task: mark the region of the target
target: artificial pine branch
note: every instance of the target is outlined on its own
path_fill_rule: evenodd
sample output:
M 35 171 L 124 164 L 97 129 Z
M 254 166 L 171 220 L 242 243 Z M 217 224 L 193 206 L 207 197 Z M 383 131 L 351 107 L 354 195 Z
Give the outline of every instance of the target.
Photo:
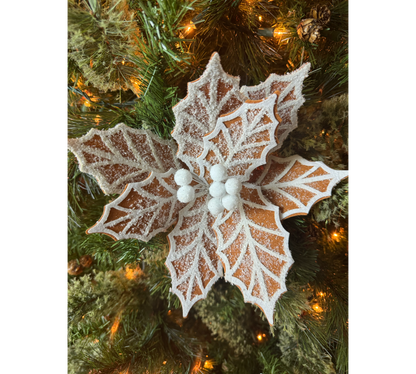
M 165 304 L 162 299 L 150 297 L 145 275 L 141 273 L 134 279 L 128 279 L 123 271 L 111 272 L 96 272 L 71 281 L 69 286 L 68 303 L 68 310 L 70 326 L 69 332 L 71 367 L 70 373 L 88 373 L 90 369 L 107 373 L 112 373 L 116 370 L 125 370 L 128 366 L 133 373 L 140 373 L 146 369 L 155 370 L 164 366 L 164 360 L 167 372 L 184 369 L 193 362 L 198 352 L 200 344 L 197 339 L 190 334 L 179 331 L 177 325 L 171 321 L 165 311 Z
M 269 345 L 261 350 L 258 355 L 258 359 L 259 363 L 262 367 L 262 373 L 267 374 L 291 374 L 283 363 L 280 357 L 276 356 L 273 345 Z
M 168 73 L 180 68 L 179 62 L 186 62 L 189 58 L 183 51 L 183 44 L 185 41 L 178 37 L 179 31 L 184 27 L 180 25 L 187 12 L 193 10 L 192 6 L 194 2 L 189 3 L 182 1 L 160 1 L 154 4 L 140 0 L 136 0 L 133 2 L 138 9 L 137 13 L 140 23 L 145 34 L 144 40 L 148 46 L 153 52 L 157 52 L 164 59 L 169 69 Z
M 268 76 L 268 66 L 274 62 L 280 57 L 275 48 L 273 41 L 262 38 L 258 35 L 259 15 L 275 7 L 267 3 L 262 3 L 262 6 L 253 6 L 248 1 L 240 0 L 214 1 L 200 1 L 198 9 L 196 29 L 192 34 L 193 42 L 189 50 L 200 65 L 204 64 L 211 53 L 216 50 L 222 58 L 222 65 L 229 74 L 241 76 L 241 84 L 257 84 Z
M 311 107 L 302 108 L 299 112 L 299 122 L 298 126 L 289 136 L 285 141 L 279 153 L 283 157 L 287 157 L 294 154 L 298 154 L 312 160 L 322 161 L 329 166 L 336 169 L 343 169 L 348 167 L 348 138 L 346 135 L 348 127 L 348 95 L 344 94 L 325 101 L 322 104 Z
M 103 373 L 182 372 L 201 371 L 224 373 L 329 373 L 346 374 L 348 370 L 347 250 L 346 246 L 348 202 L 347 181 L 336 187 L 332 197 L 316 205 L 308 217 L 287 219 L 282 224 L 291 233 L 290 244 L 295 263 L 287 278 L 288 290 L 276 304 L 276 329 L 271 332 L 259 309 L 243 302 L 237 288 L 222 283 L 210 292 L 207 299 L 196 304 L 186 320 L 182 318 L 179 299 L 170 293 L 171 280 L 164 263 L 168 250 L 166 234 L 160 234 L 147 244 L 132 240 L 116 242 L 105 236 L 84 234 L 84 230 L 101 217 L 103 205 L 115 196 L 104 196 L 94 179 L 79 171 L 73 155 L 69 152 L 68 171 L 69 260 L 89 253 L 94 256 L 93 269 L 86 271 L 86 276 L 69 278 L 69 373 Z M 307 101 L 299 116 L 299 127 L 289 135 L 280 151 L 283 157 L 297 153 L 309 159 L 322 160 L 333 168 L 346 168 L 348 161 L 348 99 L 346 95 L 348 72 L 348 2 L 341 0 L 331 2 L 331 21 L 315 45 L 299 40 L 295 28 L 317 1 L 289 0 L 272 3 L 240 0 L 187 2 L 183 0 L 124 1 L 86 0 L 82 4 L 71 1 L 69 9 L 69 37 L 68 92 L 70 137 L 78 137 L 93 128 L 106 129 L 123 122 L 132 127 L 149 129 L 167 139 L 175 124 L 171 107 L 186 95 L 186 83 L 200 76 L 212 52 L 219 51 L 225 71 L 241 77 L 241 84 L 256 84 L 272 73 L 282 74 L 299 67 L 302 62 L 310 61 L 316 66 L 305 83 L 304 91 Z M 286 30 L 282 37 L 267 38 L 258 34 L 259 27 L 277 27 Z M 345 228 L 341 241 L 334 240 L 332 232 Z M 116 318 L 120 318 L 117 332 L 111 337 Z M 134 269 L 135 279 L 128 279 L 129 269 Z M 318 313 L 314 308 L 316 303 L 323 311 Z
M 331 225 L 326 229 L 321 228 L 317 235 L 317 243 L 320 247 L 326 249 L 321 251 L 318 260 L 321 270 L 314 281 L 311 285 L 315 291 L 315 300 L 318 300 L 323 309 L 325 322 L 322 326 L 331 350 L 338 373 L 348 373 L 348 260 L 348 251 L 347 244 L 348 234 L 346 220 L 341 220 L 344 227 L 338 228 Z
M 115 0 L 100 6 L 90 5 L 99 3 L 94 1 L 87 2 L 87 7 L 70 0 L 68 11 L 68 31 L 69 35 L 68 44 L 69 51 L 68 57 L 76 62 L 85 77 L 96 87 L 105 92 L 108 91 L 134 89 L 132 81 L 138 73 L 136 67 L 127 61 L 127 57 L 136 53 L 134 49 L 134 35 L 138 34 L 138 30 L 132 17 L 132 13 L 127 11 L 123 6 L 123 1 Z
M 182 45 L 185 41 L 177 36 L 181 29 L 180 22 L 187 12 L 191 10 L 191 5 L 184 6 L 182 1 L 159 2 L 157 6 L 153 6 L 142 1 L 135 1 L 133 5 L 137 8 L 138 22 L 143 32 L 141 37 L 137 39 L 137 45 L 141 55 L 130 58 L 139 70 L 139 83 L 140 91 L 139 100 L 134 109 L 133 115 L 135 126 L 154 130 L 158 135 L 165 138 L 169 137 L 174 125 L 173 113 L 171 108 L 177 103 L 176 88 L 168 85 L 167 81 L 172 74 L 184 64 L 186 64 L 189 58 Z
M 202 322 L 210 329 L 216 340 L 227 343 L 235 355 L 243 357 L 248 354 L 252 353 L 253 349 L 252 345 L 255 338 L 251 334 L 253 322 L 253 311 L 247 307 L 242 299 L 241 294 L 236 287 L 220 284 L 214 287 L 205 299 L 195 305 L 197 315 L 201 318 Z

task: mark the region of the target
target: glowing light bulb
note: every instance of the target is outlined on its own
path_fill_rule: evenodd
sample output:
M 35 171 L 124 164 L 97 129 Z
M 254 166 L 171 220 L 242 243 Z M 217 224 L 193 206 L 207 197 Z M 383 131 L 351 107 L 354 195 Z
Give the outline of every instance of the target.
M 188 33 L 193 29 L 196 29 L 196 27 L 192 21 L 191 21 L 189 25 L 186 27 L 185 32 Z
M 260 342 L 263 338 L 264 337 L 260 334 L 259 335 L 258 333 L 257 338 Z
M 315 304 L 311 307 L 316 311 L 314 312 L 320 313 L 324 310 L 318 305 L 320 304 Z
M 332 239 L 338 242 L 340 238 L 339 234 L 336 232 L 335 231 L 332 235 Z
M 206 360 L 203 367 L 209 369 L 213 369 L 213 364 L 211 360 L 207 360 L 207 362 Z
M 259 16 L 259 21 L 262 21 L 262 16 Z
M 94 119 L 94 121 L 96 124 L 98 126 L 100 122 L 100 118 L 101 119 L 99 115 L 97 115 Z

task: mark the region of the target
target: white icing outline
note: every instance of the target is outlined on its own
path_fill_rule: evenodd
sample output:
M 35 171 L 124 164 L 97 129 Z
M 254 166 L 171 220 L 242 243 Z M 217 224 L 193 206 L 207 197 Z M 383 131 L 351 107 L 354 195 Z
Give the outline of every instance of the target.
M 204 146 L 204 150 L 197 160 L 199 166 L 202 171 L 206 167 L 209 171 L 213 165 L 205 159 L 209 151 L 213 150 L 217 157 L 227 170 L 234 166 L 241 164 L 252 163 L 245 171 L 244 175 L 228 175 L 228 177 L 233 177 L 243 182 L 248 180 L 253 170 L 262 165 L 266 164 L 268 154 L 277 144 L 275 137 L 276 129 L 279 123 L 275 116 L 274 108 L 277 100 L 277 95 L 274 94 L 259 102 L 246 102 L 235 111 L 225 116 L 221 116 L 218 120 L 215 129 L 203 138 Z M 236 144 L 232 142 L 227 128 L 224 123 L 239 117 L 242 119 L 242 132 Z M 250 148 L 256 148 L 268 144 L 263 150 L 260 159 L 244 159 L 231 161 L 235 154 Z M 211 140 L 217 136 L 222 131 L 227 142 L 228 150 L 229 151 L 227 159 L 223 159 L 221 153 L 216 146 Z M 248 144 L 242 145 L 248 138 L 256 134 L 268 130 L 270 141 L 254 142 Z M 257 109 L 261 109 L 254 117 L 250 124 L 247 118 L 248 109 L 253 111 Z M 261 125 L 257 127 L 265 115 L 271 120 L 271 123 Z
M 290 82 L 288 86 L 279 94 L 277 110 L 279 115 L 283 109 L 293 106 L 291 110 L 289 124 L 282 122 L 279 132 L 285 130 L 279 137 L 279 142 L 274 150 L 279 149 L 290 132 L 298 126 L 297 110 L 304 104 L 305 100 L 302 94 L 302 89 L 304 80 L 308 75 L 311 65 L 309 62 L 304 64 L 296 70 L 290 73 L 283 75 L 272 74 L 263 82 L 256 86 L 242 86 L 240 92 L 248 99 L 252 99 L 249 94 L 263 90 L 265 94 L 264 97 L 268 97 L 271 93 L 271 88 L 274 83 Z M 282 102 L 285 97 L 291 92 L 294 87 L 295 89 L 296 100 L 291 100 L 286 102 Z M 253 99 L 259 99 L 257 96 Z
M 198 127 L 203 130 L 204 135 L 213 130 L 220 115 L 220 112 L 224 104 L 233 96 L 243 104 L 245 100 L 239 89 L 240 78 L 232 76 L 224 72 L 220 62 L 220 58 L 217 52 L 214 52 L 202 75 L 196 81 L 188 82 L 187 91 L 187 96 L 174 106 L 173 110 L 176 120 L 176 124 L 172 132 L 172 136 L 176 141 L 178 145 L 178 150 L 177 157 L 186 164 L 191 172 L 195 172 L 191 161 L 196 163 L 198 158 L 183 154 L 186 139 L 190 143 L 197 143 L 203 148 L 202 139 L 198 139 L 191 136 L 187 133 L 182 132 L 184 123 L 186 119 L 191 121 Z M 184 110 L 192 105 L 197 97 L 204 106 L 209 116 L 208 123 L 204 124 L 199 121 Z M 217 101 L 217 87 L 219 79 L 232 86 L 231 90 L 223 97 L 219 103 Z M 204 95 L 199 88 L 209 83 L 209 104 Z M 203 179 L 204 170 L 202 169 L 199 174 Z
M 239 287 L 243 295 L 245 302 L 256 304 L 261 307 L 270 325 L 273 325 L 274 321 L 273 315 L 276 302 L 279 298 L 287 289 L 285 283 L 286 276 L 290 268 L 294 262 L 289 247 L 289 233 L 283 227 L 280 221 L 279 213 L 279 209 L 264 198 L 260 187 L 249 183 L 242 184 L 247 188 L 256 189 L 260 198 L 264 205 L 245 200 L 241 197 L 237 208 L 239 212 L 241 219 L 230 238 L 224 244 L 224 239 L 219 228 L 235 211 L 231 211 L 224 214 L 219 214 L 212 228 L 216 231 L 218 242 L 217 253 L 220 257 L 225 267 L 225 272 L 224 279 Z M 281 255 L 268 249 L 256 241 L 250 234 L 249 225 L 260 231 L 265 231 L 284 238 L 283 247 L 285 255 Z M 243 205 L 247 205 L 253 208 L 265 210 L 273 211 L 278 230 L 274 230 L 259 226 L 248 219 L 244 213 Z M 258 247 L 269 254 L 269 255 L 286 262 L 282 269 L 279 278 L 263 265 L 257 256 L 254 246 Z M 249 287 L 247 290 L 245 283 L 233 276 L 234 273 L 241 263 L 245 254 L 248 250 L 253 264 L 253 268 Z M 245 239 L 241 246 L 242 250 L 237 261 L 231 270 L 228 258 L 223 252 L 231 244 L 236 240 L 242 230 L 244 230 Z M 266 285 L 262 275 L 263 271 L 281 285 L 280 289 L 270 298 L 269 297 L 266 289 Z M 252 295 L 251 294 L 257 279 L 260 286 L 261 292 L 263 299 Z
M 170 247 L 170 251 L 165 263 L 171 273 L 172 285 L 170 291 L 178 296 L 181 302 L 183 311 L 183 316 L 186 317 L 192 306 L 198 301 L 205 298 L 213 285 L 222 275 L 222 265 L 218 260 L 218 268 L 214 267 L 203 245 L 202 238 L 204 234 L 215 246 L 217 242 L 216 236 L 212 236 L 208 228 L 207 216 L 210 214 L 207 207 L 207 203 L 209 199 L 208 193 L 205 189 L 204 191 L 197 193 L 195 199 L 200 197 L 206 195 L 206 201 L 197 209 L 191 210 L 196 200 L 188 205 L 180 211 L 178 221 L 173 230 L 168 236 Z M 181 258 L 193 250 L 195 252 L 191 267 L 184 273 L 180 279 L 177 278 L 176 270 L 172 262 Z M 201 276 L 198 272 L 199 259 L 201 255 L 214 275 L 204 289 Z M 175 236 L 180 236 L 193 232 L 197 232 L 197 237 L 187 246 L 182 248 L 178 248 L 174 239 Z M 199 223 L 185 230 L 180 230 L 184 218 L 195 216 L 203 214 Z M 185 297 L 177 287 L 184 282 L 190 277 L 189 285 Z M 192 299 L 192 291 L 195 279 L 203 295 L 197 295 Z
M 309 161 L 298 155 L 294 155 L 286 158 L 281 158 L 271 155 L 263 171 L 256 183 L 263 190 L 272 190 L 284 196 L 293 201 L 297 205 L 301 208 L 290 210 L 280 214 L 281 220 L 296 215 L 304 215 L 308 214 L 312 206 L 318 201 L 331 196 L 333 187 L 348 176 L 348 171 L 338 170 L 331 169 L 322 162 L 318 161 Z M 279 180 L 287 174 L 292 168 L 296 161 L 303 165 L 312 166 L 310 170 L 303 174 L 295 180 L 287 182 L 279 183 Z M 309 200 L 306 206 L 297 198 L 282 190 L 280 190 L 285 187 L 296 187 L 306 190 L 315 194 L 315 196 Z M 284 170 L 271 182 L 266 185 L 261 184 L 265 177 L 268 173 L 273 161 L 282 164 L 287 164 Z M 321 192 L 309 186 L 306 186 L 306 183 L 316 182 L 324 180 L 331 180 L 325 192 Z M 312 177 L 308 179 L 308 175 L 313 174 L 319 167 L 329 174 Z
M 284 159 L 273 156 L 266 162 L 270 151 L 280 148 L 283 141 L 291 131 L 297 127 L 297 111 L 305 100 L 302 95 L 302 86 L 310 68 L 310 63 L 306 63 L 294 72 L 281 76 L 272 73 L 265 82 L 253 87 L 244 86 L 239 89 L 240 78 L 229 75 L 223 71 L 218 53 L 214 53 L 201 77 L 195 81 L 188 83 L 188 95 L 173 108 L 177 124 L 171 134 L 178 144 L 178 153 L 174 141 L 161 139 L 149 130 L 139 130 L 131 128 L 122 123 L 108 130 L 91 129 L 86 135 L 77 139 L 69 139 L 69 148 L 78 158 L 80 170 L 96 177 L 101 188 L 107 194 L 123 192 L 116 200 L 105 206 L 103 216 L 87 233 L 105 233 L 117 239 L 134 238 L 146 242 L 159 233 L 168 229 L 177 219 L 173 215 L 177 204 L 176 189 L 162 180 L 182 168 L 179 159 L 187 165 L 191 174 L 197 176 L 190 161 L 198 163 L 200 184 L 194 186 L 196 193 L 195 199 L 179 211 L 179 217 L 173 230 L 169 235 L 170 251 L 165 263 L 171 273 L 172 285 L 170 291 L 179 297 L 185 318 L 195 302 L 205 298 L 212 286 L 224 272 L 220 261 L 215 269 L 201 240 L 204 234 L 216 247 L 216 252 L 225 267 L 225 279 L 239 287 L 246 302 L 256 304 L 262 309 L 272 326 L 276 300 L 287 290 L 285 280 L 288 272 L 294 261 L 288 246 L 289 234 L 282 225 L 280 220 L 296 214 L 307 214 L 316 201 L 329 196 L 334 185 L 347 176 L 349 172 L 330 169 L 321 162 L 310 162 L 297 155 Z M 222 130 L 229 146 L 229 154 L 223 165 L 228 168 L 233 155 L 242 150 L 266 145 L 260 159 L 255 159 L 243 176 L 231 176 L 243 182 L 248 180 L 252 171 L 260 165 L 266 164 L 265 169 L 256 184 L 243 183 L 246 188 L 256 189 L 263 205 L 241 199 L 234 210 L 218 214 L 213 226 L 218 237 L 212 235 L 208 226 L 208 184 L 204 177 L 206 168 L 213 166 L 204 160 L 209 150 L 218 148 L 210 141 Z M 269 202 L 263 195 L 262 190 L 273 189 L 302 205 L 300 201 L 279 189 L 288 186 L 300 187 L 316 194 L 308 203 L 306 207 L 281 214 L 278 207 Z M 250 234 L 249 225 L 259 230 L 283 237 L 284 256 L 268 249 L 256 241 Z M 258 209 L 273 211 L 278 230 L 264 228 L 249 220 L 244 213 L 243 204 Z M 111 184 L 106 181 L 105 176 L 94 167 L 117 163 L 143 170 L 124 175 Z M 147 143 L 158 166 L 153 172 L 132 142 L 127 131 L 146 136 Z M 128 209 L 118 206 L 133 189 L 143 196 L 156 201 L 156 205 L 145 209 Z M 263 265 L 257 256 L 254 245 L 271 256 L 286 262 L 278 277 Z M 248 250 L 253 264 L 249 288 L 233 275 Z M 238 236 L 243 229 L 245 237 L 239 257 L 232 270 L 227 257 L 223 252 Z M 235 209 L 239 209 L 241 219 L 226 244 L 218 227 L 232 215 Z M 290 169 L 296 161 L 315 167 L 294 181 L 283 183 L 277 183 Z M 120 130 L 136 161 L 125 158 L 112 144 L 109 137 Z M 154 146 L 155 141 L 170 148 L 177 169 L 164 170 L 164 160 L 159 157 Z M 327 192 L 323 193 L 303 184 L 328 179 L 328 175 L 306 178 L 320 167 L 332 176 Z M 237 144 L 233 145 L 224 122 L 242 117 L 242 133 Z M 260 186 L 271 166 L 271 161 L 286 162 L 290 163 L 282 173 L 269 184 Z M 197 98 L 210 116 L 206 125 L 184 111 L 194 103 Z M 191 251 L 195 251 L 192 263 L 179 280 L 172 262 L 179 260 Z M 125 233 L 130 227 L 148 212 L 154 212 L 143 235 Z M 141 189 L 155 179 L 173 195 L 168 198 L 154 195 Z M 168 219 L 164 226 L 149 233 L 152 224 L 166 202 L 171 203 Z M 291 111 L 289 124 L 281 123 L 279 129 L 284 131 L 277 144 L 275 137 L 276 129 L 279 124 L 274 111 L 276 104 L 278 113 L 286 109 Z M 201 255 L 214 275 L 204 289 L 199 269 Z M 183 126 L 186 120 L 209 134 L 200 139 L 183 132 Z M 113 154 L 85 146 L 81 142 L 91 140 L 97 134 Z M 267 129 L 272 140 L 241 146 L 247 138 Z M 264 279 L 263 272 L 280 284 L 280 289 L 269 299 Z M 224 105 L 233 96 L 242 104 L 229 114 L 220 118 L 219 113 Z M 186 141 L 203 147 L 203 153 L 197 157 L 182 154 Z M 187 247 L 177 247 L 174 237 L 185 235 L 193 232 L 197 236 Z M 220 79 L 233 88 L 217 103 L 217 86 Z M 129 214 L 105 225 L 112 207 Z M 180 230 L 184 219 L 202 214 L 201 220 L 188 229 Z M 258 103 L 243 102 L 254 92 L 264 90 L 265 99 Z M 278 97 L 270 91 L 274 82 L 290 82 Z M 83 155 L 82 151 L 110 160 L 104 162 L 88 163 Z M 149 176 L 144 181 L 128 184 L 129 179 L 148 170 Z M 129 223 L 120 234 L 112 231 L 111 226 L 129 219 Z M 247 118 L 247 109 L 261 109 L 249 126 Z M 255 128 L 265 113 L 273 123 Z M 260 286 L 261 298 L 250 295 L 257 280 Z M 205 196 L 205 201 L 197 210 L 191 210 L 197 198 Z M 294 87 L 297 100 L 282 102 Z M 189 278 L 189 286 L 185 295 L 177 288 Z M 200 88 L 209 83 L 209 103 Z M 203 293 L 191 298 L 195 282 Z M 128 186 L 122 191 L 113 186 L 123 182 Z M 250 160 L 233 161 L 230 166 L 246 163 Z
M 120 123 L 113 128 L 106 130 L 91 129 L 87 134 L 79 138 L 68 139 L 68 148 L 74 153 L 78 160 L 79 164 L 79 169 L 83 172 L 93 175 L 97 180 L 101 188 L 105 194 L 121 194 L 124 189 L 116 186 L 122 183 L 127 184 L 137 175 L 154 171 L 160 173 L 168 171 L 164 164 L 164 160 L 160 158 L 154 146 L 154 141 L 170 147 L 172 154 L 172 158 L 177 169 L 181 168 L 180 163 L 176 156 L 176 145 L 174 141 L 160 138 L 149 130 L 131 128 L 123 123 Z M 117 179 L 112 183 L 108 182 L 105 175 L 96 168 L 110 164 L 120 164 L 142 170 L 127 174 Z M 133 144 L 128 133 L 129 132 L 139 135 L 145 135 L 147 140 L 146 143 L 152 151 L 152 155 L 159 167 L 156 169 L 143 159 L 139 150 Z M 128 145 L 128 149 L 134 156 L 137 160 L 131 160 L 121 155 L 117 148 L 114 147 L 110 139 L 111 135 L 122 132 L 124 139 Z M 83 143 L 90 140 L 97 134 L 106 146 L 113 154 L 84 145 Z M 90 163 L 84 158 L 83 151 L 102 158 L 109 160 Z
M 87 234 L 98 233 L 104 233 L 116 238 L 117 240 L 134 238 L 146 242 L 159 233 L 165 231 L 176 222 L 176 214 L 174 217 L 175 207 L 177 202 L 176 193 L 177 190 L 164 181 L 163 178 L 167 178 L 176 172 L 172 167 L 168 172 L 164 173 L 151 172 L 148 178 L 141 182 L 133 183 L 128 184 L 123 193 L 115 200 L 105 206 L 103 215 L 100 219 L 94 226 L 87 230 Z M 143 209 L 130 209 L 118 206 L 129 194 L 132 189 L 142 196 L 150 199 L 156 201 L 156 205 Z M 134 234 L 127 234 L 126 231 L 142 217 L 146 212 L 154 212 L 153 216 L 147 224 L 146 233 L 142 235 Z M 158 180 L 160 184 L 170 192 L 173 196 L 166 198 L 158 195 L 154 195 L 141 188 L 152 183 L 154 179 Z M 171 205 L 168 217 L 165 225 L 151 232 L 149 232 L 153 223 L 165 203 L 170 203 Z M 128 214 L 106 224 L 105 224 L 112 207 Z M 121 233 L 114 232 L 111 227 L 118 223 L 128 220 L 131 221 L 126 226 Z

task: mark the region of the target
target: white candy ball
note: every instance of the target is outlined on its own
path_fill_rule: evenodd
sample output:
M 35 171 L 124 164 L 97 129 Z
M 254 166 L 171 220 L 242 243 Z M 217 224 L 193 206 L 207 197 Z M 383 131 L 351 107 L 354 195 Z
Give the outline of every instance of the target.
M 174 176 L 174 179 L 177 185 L 182 186 L 188 185 L 191 183 L 192 179 L 192 175 L 188 170 L 184 169 L 181 169 L 177 171 Z
M 231 195 L 238 195 L 242 187 L 242 183 L 236 178 L 229 178 L 225 183 L 225 188 L 227 193 Z
M 195 192 L 193 187 L 188 185 L 187 186 L 183 186 L 178 189 L 177 194 L 177 198 L 180 202 L 185 203 L 187 203 L 193 201 L 195 197 Z
M 221 199 L 217 198 L 212 198 L 208 203 L 208 209 L 214 217 L 215 216 L 216 216 L 223 212 L 224 208 L 224 207 L 222 204 Z
M 226 210 L 227 209 L 229 211 L 233 210 L 237 207 L 239 202 L 239 198 L 237 196 L 228 194 L 222 198 L 222 204 Z
M 212 166 L 210 170 L 210 174 L 211 178 L 215 181 L 221 182 L 223 180 L 227 177 L 227 172 L 226 168 L 222 165 L 221 164 L 217 164 L 217 165 Z
M 225 184 L 221 182 L 214 182 L 210 185 L 209 190 L 209 192 L 212 197 L 216 198 L 220 198 L 226 195 L 226 191 Z

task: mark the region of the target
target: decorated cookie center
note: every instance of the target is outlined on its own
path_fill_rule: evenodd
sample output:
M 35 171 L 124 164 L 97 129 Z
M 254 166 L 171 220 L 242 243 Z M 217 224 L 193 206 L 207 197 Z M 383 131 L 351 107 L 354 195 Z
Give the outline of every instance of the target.
M 226 169 L 222 164 L 218 164 L 211 167 L 210 173 L 213 183 L 209 187 L 209 193 L 213 197 L 208 203 L 208 208 L 212 215 L 216 216 L 223 212 L 225 209 L 229 211 L 234 210 L 237 206 L 239 202 L 239 194 L 242 186 L 240 181 L 236 178 L 228 178 Z

